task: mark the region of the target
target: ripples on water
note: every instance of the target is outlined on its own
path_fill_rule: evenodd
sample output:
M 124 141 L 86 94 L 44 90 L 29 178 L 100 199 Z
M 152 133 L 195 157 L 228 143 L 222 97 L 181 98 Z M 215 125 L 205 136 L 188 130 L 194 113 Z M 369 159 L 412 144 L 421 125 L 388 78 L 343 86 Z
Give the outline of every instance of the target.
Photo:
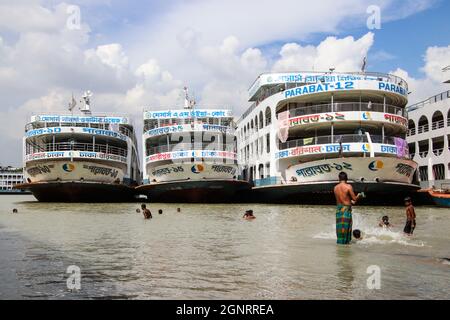
M 418 208 L 418 225 L 415 237 L 407 238 L 402 234 L 404 219 L 404 208 L 368 208 L 356 207 L 354 211 L 354 227 L 363 230 L 365 239 L 349 247 L 339 247 L 335 245 L 334 208 L 329 206 L 231 205 L 192 205 L 150 204 L 154 219 L 146 222 L 135 210 L 140 204 L 47 204 L 34 202 L 30 196 L 0 196 L 0 247 L 1 251 L 0 298 L 67 299 L 91 298 L 98 299 L 242 299 L 348 299 L 449 298 L 448 282 L 449 276 L 449 239 L 449 209 Z M 66 268 L 71 265 L 78 265 L 82 271 L 81 290 L 73 293 L 66 288 Z M 379 265 L 382 271 L 382 290 L 367 290 L 367 267 L 371 265 Z M 391 231 L 377 228 L 378 220 L 385 214 L 389 215 L 394 226 Z M 258 218 L 250 222 L 241 220 L 243 211 L 250 206 Z M 11 215 L 12 208 L 19 208 L 19 214 Z M 163 216 L 156 213 L 159 208 L 164 210 Z M 176 212 L 177 207 L 183 208 L 181 213 Z

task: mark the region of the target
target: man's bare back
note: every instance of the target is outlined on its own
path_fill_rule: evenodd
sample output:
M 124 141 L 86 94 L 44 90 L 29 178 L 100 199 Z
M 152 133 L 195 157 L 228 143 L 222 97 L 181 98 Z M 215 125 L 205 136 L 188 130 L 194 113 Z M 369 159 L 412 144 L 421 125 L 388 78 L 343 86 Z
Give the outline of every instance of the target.
M 337 185 L 335 186 L 334 191 L 334 192 L 336 199 L 337 204 L 346 205 L 346 206 L 350 206 L 356 202 L 358 198 L 355 194 L 351 185 L 343 181 L 342 181 Z

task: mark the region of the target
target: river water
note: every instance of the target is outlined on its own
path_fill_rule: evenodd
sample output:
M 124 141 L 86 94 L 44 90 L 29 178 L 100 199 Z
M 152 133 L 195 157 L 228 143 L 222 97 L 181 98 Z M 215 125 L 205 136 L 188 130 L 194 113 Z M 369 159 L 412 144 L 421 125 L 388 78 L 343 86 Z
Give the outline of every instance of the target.
M 0 196 L 0 299 L 231 299 L 450 299 L 450 240 L 450 209 L 417 207 L 417 230 L 411 239 L 402 234 L 404 222 L 404 207 L 354 207 L 354 227 L 364 231 L 364 239 L 349 246 L 339 247 L 335 244 L 334 218 L 335 212 L 333 206 L 263 205 L 201 205 L 149 204 L 154 219 L 146 220 L 135 211 L 139 204 L 48 204 L 36 202 L 32 196 Z M 81 272 L 81 290 L 69 290 L 66 282 L 70 275 L 66 271 L 69 266 L 78 266 Z M 389 215 L 393 224 L 392 231 L 377 228 L 378 219 L 385 214 Z M 252 221 L 244 221 L 241 216 L 246 208 L 253 209 L 257 218 Z M 19 214 L 11 214 L 13 208 L 18 208 Z M 157 209 L 163 209 L 163 214 L 158 216 Z M 176 212 L 177 207 L 181 207 L 181 213 Z

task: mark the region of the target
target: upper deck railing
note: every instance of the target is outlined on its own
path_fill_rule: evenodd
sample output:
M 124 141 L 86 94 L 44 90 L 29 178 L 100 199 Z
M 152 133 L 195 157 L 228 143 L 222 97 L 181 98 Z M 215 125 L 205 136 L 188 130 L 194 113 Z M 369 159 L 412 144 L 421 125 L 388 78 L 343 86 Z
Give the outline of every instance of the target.
M 447 91 L 446 91 L 431 97 L 425 100 L 412 105 L 407 107 L 407 112 L 411 112 L 418 109 L 425 107 L 426 105 L 436 103 L 443 100 L 450 99 L 450 90 L 449 90 Z
M 26 145 L 26 155 L 37 153 L 45 152 L 64 151 L 76 151 L 95 152 L 116 155 L 121 156 L 127 158 L 127 149 L 108 145 L 101 144 L 83 143 L 76 143 L 65 142 L 61 143 L 52 143 L 36 145 Z
M 367 135 L 363 135 L 347 134 L 349 135 L 319 136 L 308 138 L 292 140 L 288 141 L 284 143 L 279 143 L 279 150 L 282 150 L 311 145 L 320 145 L 338 143 L 368 143 Z M 395 145 L 395 137 L 384 137 L 375 135 L 371 136 L 372 143 L 386 144 L 391 145 Z
M 290 117 L 294 117 L 306 115 L 315 114 L 334 112 L 376 112 L 387 113 L 401 116 L 406 118 L 406 112 L 404 108 L 398 107 L 391 105 L 386 105 L 378 103 L 370 103 L 348 102 L 350 103 L 345 103 L 323 104 L 310 106 L 300 107 L 289 109 Z
M 146 148 L 145 153 L 146 151 L 146 156 L 151 156 L 151 155 L 163 153 L 175 151 L 196 150 L 224 151 L 235 152 L 235 148 L 234 144 L 220 144 L 212 142 L 210 143 L 177 143 Z
M 239 119 L 238 123 L 244 119 L 263 101 L 269 97 L 283 90 L 287 90 L 308 84 L 316 83 L 324 81 L 325 82 L 335 82 L 338 77 L 350 76 L 361 77 L 361 80 L 376 80 L 382 82 L 394 83 L 402 86 L 408 92 L 408 85 L 406 81 L 400 77 L 395 75 L 382 73 L 370 72 L 360 73 L 362 72 L 291 72 L 289 73 L 265 73 L 260 75 L 249 89 L 250 96 L 254 96 L 258 92 L 261 87 L 270 85 L 273 88 L 267 88 L 258 98 L 243 114 Z M 286 78 L 286 81 L 274 80 L 272 79 L 269 84 L 261 80 L 264 77 L 270 77 L 273 75 L 280 77 L 281 79 Z M 294 81 L 289 81 L 289 76 L 297 75 L 300 80 Z M 285 88 L 280 88 L 279 85 L 285 85 Z

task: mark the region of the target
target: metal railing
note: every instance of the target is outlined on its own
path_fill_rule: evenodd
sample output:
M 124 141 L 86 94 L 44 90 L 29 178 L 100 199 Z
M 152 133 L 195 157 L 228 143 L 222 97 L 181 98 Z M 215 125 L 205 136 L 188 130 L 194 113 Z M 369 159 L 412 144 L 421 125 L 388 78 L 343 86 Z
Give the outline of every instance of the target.
M 328 113 L 333 112 L 350 112 L 354 111 L 371 112 L 383 112 L 397 115 L 405 117 L 407 112 L 403 108 L 391 105 L 385 105 L 381 103 L 367 103 L 351 102 L 349 103 L 343 103 L 325 104 L 294 108 L 289 110 L 290 114 L 290 117 L 294 117 L 312 114 Z
M 225 151 L 231 152 L 235 152 L 235 148 L 234 144 L 220 144 L 212 142 L 213 143 L 179 143 L 175 144 L 163 145 L 155 147 L 146 148 L 146 156 L 168 152 L 176 151 L 197 150 Z
M 419 152 L 419 156 L 422 158 L 428 157 L 427 156 L 429 152 L 427 151 L 421 151 L 423 152 Z
M 443 153 L 444 149 L 445 148 L 440 148 L 436 149 L 433 149 L 433 153 L 437 156 L 439 156 Z
M 437 130 L 443 128 L 444 128 L 445 124 L 444 120 L 440 120 L 438 121 L 433 121 L 432 124 L 432 130 Z
M 418 134 L 425 133 L 423 132 L 428 132 L 429 130 L 429 124 L 427 124 L 425 125 L 419 126 L 418 129 Z
M 412 136 L 416 134 L 416 129 L 415 127 L 407 130 L 407 136 Z
M 379 73 L 373 72 L 331 72 L 297 72 L 300 73 L 308 73 L 310 74 L 315 73 L 320 79 L 320 76 L 348 75 L 363 76 L 376 77 L 378 81 L 380 81 L 397 84 L 403 87 L 408 92 L 408 85 L 406 81 L 400 77 L 390 74 Z M 275 87 L 266 90 L 263 95 L 246 110 L 243 115 L 239 118 L 238 123 L 245 118 L 262 102 L 269 97 L 279 92 L 280 92 L 280 85 L 285 85 L 278 83 Z M 288 85 L 285 89 L 290 89 L 305 85 L 309 83 L 317 83 L 318 81 L 314 82 L 310 82 L 286 83 Z M 260 78 L 260 77 L 265 74 L 261 74 L 255 81 L 249 89 L 249 93 Z
M 436 103 L 450 98 L 450 90 L 449 90 L 436 95 L 429 98 L 423 101 L 412 105 L 408 107 L 407 108 L 408 112 L 410 112 L 421 108 L 426 106 L 428 104 Z
M 300 139 L 288 141 L 284 143 L 279 143 L 279 150 L 282 150 L 311 145 L 335 144 L 340 142 L 345 143 L 367 143 L 368 141 L 366 135 L 359 135 L 344 135 L 324 136 L 320 136 Z M 372 142 L 375 143 L 395 145 L 395 137 L 383 137 L 374 135 L 376 136 L 371 136 Z
M 127 158 L 127 149 L 122 148 L 108 145 L 97 144 L 83 143 L 75 143 L 65 142 L 63 143 L 54 143 L 34 145 L 28 144 L 26 147 L 27 151 L 27 155 L 30 154 L 41 152 L 69 151 L 77 151 L 94 152 L 117 155 Z

